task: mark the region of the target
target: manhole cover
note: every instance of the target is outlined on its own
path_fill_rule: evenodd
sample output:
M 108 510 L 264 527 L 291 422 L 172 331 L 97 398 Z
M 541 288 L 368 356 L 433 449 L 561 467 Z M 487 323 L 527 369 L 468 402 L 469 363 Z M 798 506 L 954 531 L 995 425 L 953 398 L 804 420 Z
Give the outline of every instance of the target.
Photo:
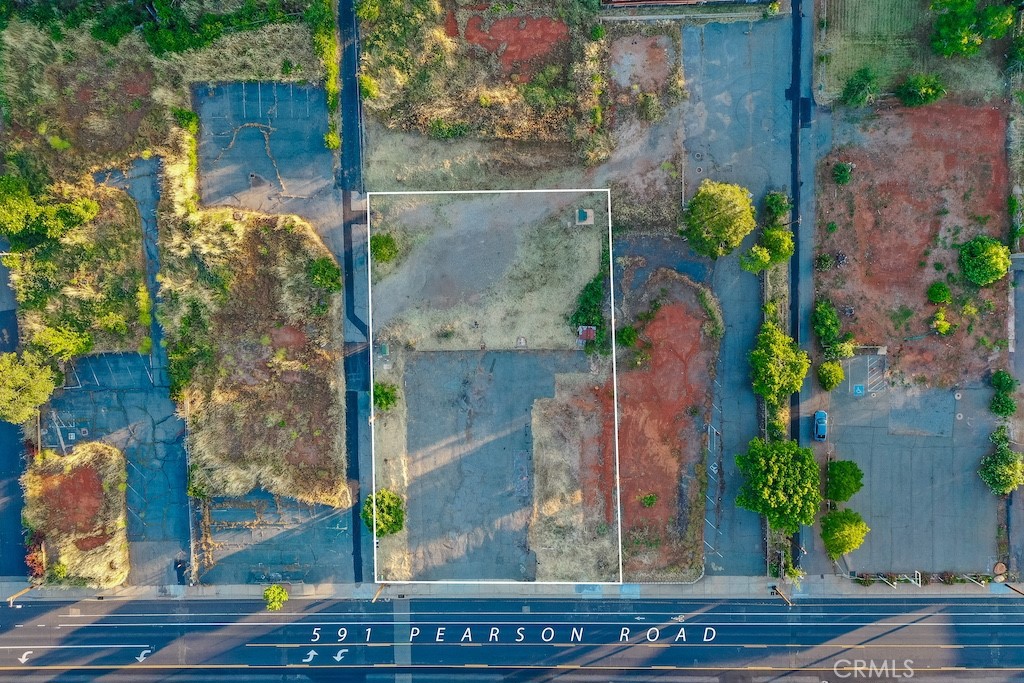
M 702 167 L 698 167 L 697 166 L 696 171 L 698 174 L 703 172 L 703 171 Z
M 961 400 L 962 396 L 961 392 L 957 391 L 959 392 L 955 392 L 954 395 L 955 400 Z
M 956 418 L 958 421 L 963 419 L 963 414 L 961 413 L 957 413 L 956 416 Z

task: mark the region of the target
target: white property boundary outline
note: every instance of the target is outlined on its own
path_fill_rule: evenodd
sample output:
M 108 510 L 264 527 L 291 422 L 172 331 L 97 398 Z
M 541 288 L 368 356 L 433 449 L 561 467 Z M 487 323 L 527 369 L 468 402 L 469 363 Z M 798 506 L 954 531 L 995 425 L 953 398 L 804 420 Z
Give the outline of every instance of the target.
M 619 451 L 619 423 L 617 369 L 615 354 L 616 342 L 614 261 L 613 257 L 611 197 L 609 188 L 582 188 L 576 189 L 472 190 L 432 191 L 372 191 L 366 193 L 366 229 L 368 308 L 369 391 L 370 395 L 371 463 L 372 496 L 376 496 L 376 470 L 373 348 L 374 344 L 373 328 L 372 273 L 373 264 L 369 248 L 372 232 L 371 209 L 373 196 L 532 194 L 605 193 L 608 225 L 608 269 L 610 297 L 610 324 L 611 328 L 613 396 L 616 515 L 618 552 L 618 581 L 545 581 L 481 580 L 386 580 L 391 584 L 443 584 L 554 585 L 624 585 L 622 539 L 622 514 Z M 373 506 L 373 554 L 374 584 L 381 583 L 378 573 L 378 539 L 376 533 L 377 509 Z

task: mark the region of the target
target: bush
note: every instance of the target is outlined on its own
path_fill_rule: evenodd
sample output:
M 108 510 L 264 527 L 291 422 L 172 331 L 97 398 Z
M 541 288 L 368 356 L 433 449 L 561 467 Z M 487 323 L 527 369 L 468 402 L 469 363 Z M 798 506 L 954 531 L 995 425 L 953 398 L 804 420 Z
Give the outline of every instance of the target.
M 627 325 L 619 330 L 616 336 L 616 341 L 619 346 L 628 348 L 636 345 L 639 335 L 637 330 L 635 327 Z
M 327 149 L 332 150 L 336 150 L 340 148 L 341 142 L 340 136 L 333 121 L 332 121 L 328 131 L 324 136 L 324 144 Z
M 844 371 L 841 364 L 836 361 L 826 361 L 819 365 L 817 373 L 819 382 L 822 388 L 827 391 L 831 391 L 840 385 L 844 381 L 845 377 Z
M 289 595 L 286 589 L 282 586 L 278 584 L 274 584 L 264 589 L 263 597 L 268 611 L 278 611 L 282 609 L 284 604 L 289 599 Z
M 586 284 L 578 296 L 576 309 L 570 317 L 569 322 L 574 329 L 580 326 L 593 326 L 601 330 L 604 324 L 604 306 L 605 294 L 604 290 L 605 280 L 602 275 L 598 275 Z
M 950 289 L 945 282 L 938 281 L 929 286 L 927 293 L 927 297 L 930 302 L 934 304 L 946 304 L 950 303 L 952 299 Z
M 1006 418 L 1010 417 L 1016 413 L 1017 407 L 1016 403 L 1012 396 L 1008 393 L 997 391 L 990 402 L 990 411 L 999 417 Z
M 862 107 L 874 102 L 879 90 L 878 75 L 869 67 L 863 67 L 857 71 L 847 80 L 840 98 L 842 104 L 852 107 Z
M 606 30 L 603 24 L 595 24 L 592 28 L 590 34 L 590 39 L 595 42 L 603 39 L 606 34 Z
M 373 400 L 375 409 L 386 412 L 397 405 L 399 398 L 398 388 L 395 384 L 380 382 L 375 382 L 373 390 L 374 398 Z
M 371 236 L 370 241 L 370 254 L 373 261 L 381 263 L 386 263 L 394 261 L 399 256 L 399 251 L 397 243 L 394 236 L 388 233 L 379 233 Z
M 361 513 L 361 517 L 368 529 L 374 529 L 377 537 L 385 536 L 397 533 L 403 529 L 405 516 L 404 503 L 399 495 L 387 489 L 379 489 L 375 494 L 366 498 Z M 376 508 L 376 527 L 374 523 L 374 508 Z
M 1006 425 L 1002 425 L 989 437 L 995 446 L 994 451 L 983 457 L 978 473 L 983 482 L 997 495 L 1008 495 L 1021 485 L 1024 481 L 1024 460 L 1020 454 L 1011 450 L 1009 440 L 1008 431 Z
M 829 512 L 821 518 L 821 536 L 828 556 L 834 561 L 841 556 L 853 551 L 860 547 L 870 529 L 859 514 L 852 510 L 846 509 Z
M 931 328 L 943 336 L 947 336 L 954 333 L 957 328 L 957 326 L 949 322 L 946 317 L 946 312 L 944 308 L 939 308 L 933 316 L 930 324 Z
M 797 533 L 801 525 L 809 526 L 813 524 L 815 513 L 821 501 L 820 490 L 820 472 L 811 449 L 799 447 L 794 440 L 767 442 L 755 438 L 749 443 L 747 452 L 736 457 L 737 466 L 745 478 L 737 498 L 737 505 L 765 516 L 771 529 L 790 534 Z
M 828 465 L 828 479 L 826 497 L 830 500 L 836 502 L 846 502 L 863 487 L 863 472 L 854 461 L 832 461 Z
M 935 75 L 925 74 L 917 74 L 909 77 L 897 88 L 896 95 L 904 106 L 910 107 L 923 106 L 937 101 L 946 95 L 946 90 L 939 77 Z
M 684 223 L 681 233 L 688 239 L 693 250 L 699 254 L 713 258 L 723 256 L 733 251 L 756 226 L 754 209 L 749 191 L 737 185 L 717 182 L 705 179 L 684 209 Z
M 811 321 L 812 328 L 822 347 L 826 348 L 836 343 L 839 338 L 841 327 L 838 311 L 832 302 L 827 299 L 820 299 L 815 302 L 812 312 Z
M 826 272 L 836 267 L 837 263 L 836 257 L 832 254 L 827 252 L 819 254 L 815 257 L 814 264 L 815 270 L 818 272 Z
M 31 344 L 33 348 L 38 350 L 44 357 L 51 358 L 66 362 L 77 356 L 83 355 L 90 352 L 93 347 L 93 338 L 88 332 L 81 332 L 65 327 L 44 327 L 32 337 Z
M 358 81 L 361 97 L 365 100 L 373 100 L 379 97 L 380 93 L 379 86 L 376 80 L 371 76 L 367 74 L 359 74 Z
M 769 254 L 771 263 L 781 263 L 786 261 L 794 254 L 795 250 L 793 235 L 791 229 L 787 226 L 777 226 L 767 228 L 762 232 L 761 243 Z
M 765 204 L 765 212 L 767 216 L 767 223 L 773 224 L 778 222 L 790 213 L 792 206 L 790 199 L 784 192 L 773 191 L 766 194 L 764 202 Z
M 853 167 L 852 163 L 841 162 L 834 164 L 832 171 L 833 181 L 840 185 L 848 184 L 852 178 Z
M 657 503 L 658 499 L 657 494 L 653 493 L 648 494 L 644 495 L 640 498 L 640 502 L 643 508 L 651 508 Z
M 340 268 L 332 257 L 326 256 L 311 260 L 307 265 L 306 272 L 309 283 L 314 287 L 331 292 L 337 292 L 342 289 L 341 272 Z
M 1007 371 L 1001 369 L 994 371 L 989 379 L 989 384 L 996 391 L 1011 394 L 1018 388 L 1019 382 Z
M 986 286 L 1006 276 L 1010 266 L 1010 253 L 1007 247 L 991 237 L 981 235 L 973 238 L 961 246 L 958 261 L 963 275 L 971 282 L 980 287 Z
M 770 253 L 767 248 L 759 244 L 754 244 L 747 253 L 741 255 L 739 260 L 741 268 L 754 274 L 759 273 L 772 265 L 772 258 Z
M 435 119 L 430 122 L 428 132 L 429 136 L 435 139 L 453 139 L 463 137 L 470 132 L 470 128 L 468 124 L 462 123 L 450 123 L 440 119 Z
M 178 108 L 172 108 L 172 113 L 178 125 L 185 131 L 194 136 L 198 136 L 200 120 L 197 113 L 188 109 Z
M 651 93 L 641 93 L 637 99 L 637 110 L 639 118 L 647 122 L 655 121 L 663 117 L 665 112 L 657 93 Z
M 753 391 L 763 397 L 768 406 L 781 406 L 791 394 L 799 391 L 810 365 L 810 361 L 806 353 L 800 350 L 795 341 L 788 336 L 773 322 L 765 322 L 762 326 L 757 338 L 756 344 L 749 356 L 752 371 Z

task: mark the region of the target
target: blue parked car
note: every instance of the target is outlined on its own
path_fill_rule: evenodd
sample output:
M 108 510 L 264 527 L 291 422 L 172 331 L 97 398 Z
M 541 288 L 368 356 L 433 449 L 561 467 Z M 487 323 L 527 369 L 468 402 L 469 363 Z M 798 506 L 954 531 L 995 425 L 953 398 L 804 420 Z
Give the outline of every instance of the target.
M 826 441 L 828 428 L 828 415 L 826 411 L 819 410 L 814 415 L 814 427 L 813 432 L 814 436 L 814 440 L 823 442 Z

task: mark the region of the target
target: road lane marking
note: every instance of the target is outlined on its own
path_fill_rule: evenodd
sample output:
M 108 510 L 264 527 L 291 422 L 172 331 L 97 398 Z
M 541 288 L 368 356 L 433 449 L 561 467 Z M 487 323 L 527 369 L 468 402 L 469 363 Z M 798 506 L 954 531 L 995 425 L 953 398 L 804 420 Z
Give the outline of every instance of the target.
M 13 646 L 0 646 L 0 650 L 23 650 L 29 647 L 40 649 L 91 649 L 114 648 L 145 648 L 149 645 L 133 644 L 96 644 L 94 645 L 35 645 L 27 646 L 23 645 Z

